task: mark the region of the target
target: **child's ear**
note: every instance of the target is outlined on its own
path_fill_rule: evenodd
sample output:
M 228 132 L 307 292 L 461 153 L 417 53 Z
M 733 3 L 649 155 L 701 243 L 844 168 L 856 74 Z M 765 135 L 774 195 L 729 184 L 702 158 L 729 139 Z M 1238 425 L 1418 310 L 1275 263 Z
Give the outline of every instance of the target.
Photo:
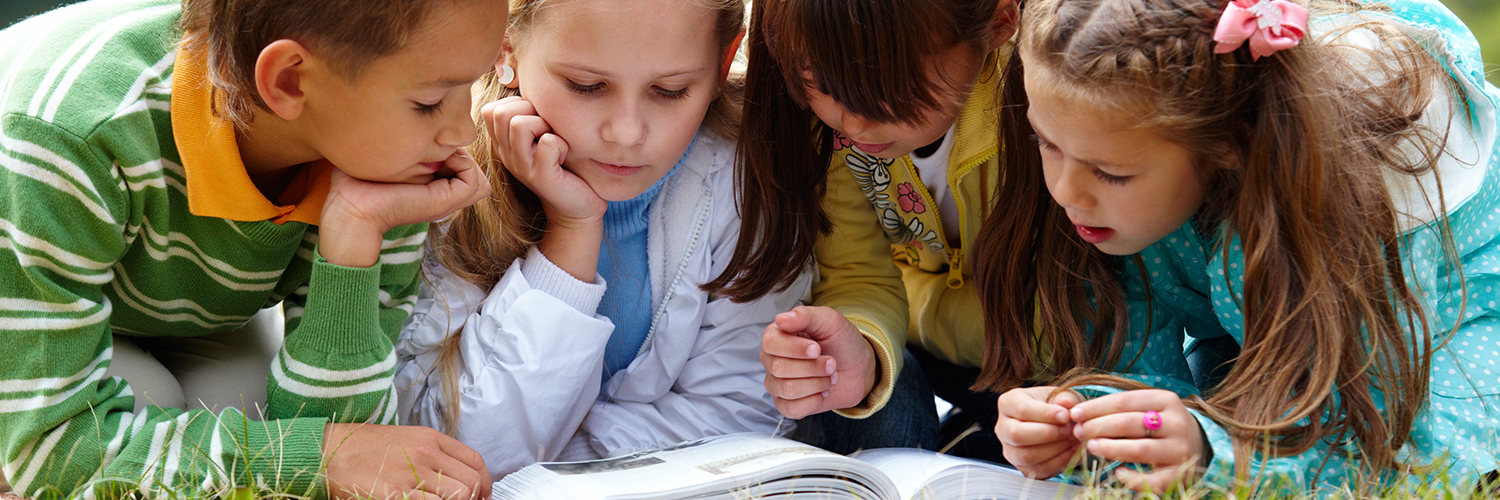
M 515 89 L 519 87 L 520 75 L 518 69 L 519 65 L 515 55 L 515 49 L 513 39 L 509 33 L 507 33 L 502 44 L 502 54 L 495 67 L 497 73 L 504 73 L 501 69 L 502 65 L 509 66 L 515 75 L 509 83 L 504 84 L 504 86 L 511 89 Z
M 272 112 L 284 120 L 292 120 L 301 115 L 305 101 L 304 79 L 312 54 L 300 43 L 286 39 L 281 39 L 268 44 L 261 52 L 256 62 L 254 73 L 254 80 L 261 99 Z
M 989 45 L 989 50 L 995 50 L 1010 42 L 1017 30 L 1020 17 L 1020 0 L 997 0 L 998 2 L 995 12 L 995 18 L 992 24 L 992 38 Z

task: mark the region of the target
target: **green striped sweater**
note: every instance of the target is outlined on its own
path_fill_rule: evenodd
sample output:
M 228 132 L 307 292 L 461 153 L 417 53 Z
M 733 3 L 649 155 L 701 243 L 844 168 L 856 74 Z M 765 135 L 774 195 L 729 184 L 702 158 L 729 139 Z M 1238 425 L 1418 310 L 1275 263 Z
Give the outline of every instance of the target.
M 103 488 L 138 488 L 155 493 L 168 489 L 253 486 L 322 497 L 319 473 L 324 426 L 328 421 L 394 423 L 393 342 L 414 301 L 426 224 L 400 227 L 385 235 L 379 264 L 366 270 L 333 266 L 316 257 L 317 229 L 302 223 L 241 222 L 190 215 L 169 113 L 180 9 L 177 0 L 95 0 L 45 14 L 0 31 L 0 361 L 0 471 L 17 492 L 35 498 L 100 494 Z M 248 420 L 242 411 L 205 412 L 152 407 L 134 414 L 132 390 L 120 379 L 103 377 L 112 355 L 111 331 L 146 336 L 190 336 L 234 329 L 262 308 L 283 301 L 287 318 L 285 346 L 271 368 L 265 421 Z

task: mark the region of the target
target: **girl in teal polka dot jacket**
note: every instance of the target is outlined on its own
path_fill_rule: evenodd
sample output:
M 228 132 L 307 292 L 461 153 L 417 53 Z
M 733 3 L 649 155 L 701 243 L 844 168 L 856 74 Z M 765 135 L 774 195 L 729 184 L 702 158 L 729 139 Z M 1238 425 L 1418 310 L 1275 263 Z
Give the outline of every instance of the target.
M 1364 3 L 1346 0 L 1029 0 L 1004 91 L 1002 138 L 1010 156 L 979 244 L 979 292 L 987 307 L 987 357 L 980 385 L 1002 392 L 997 430 L 1007 458 L 1030 476 L 1057 475 L 1078 452 L 1137 465 L 1114 469 L 1115 477 L 1137 490 L 1196 485 L 1284 490 L 1403 487 L 1439 480 L 1462 491 L 1496 469 L 1500 443 L 1500 250 L 1500 151 L 1495 113 L 1500 91 L 1484 82 L 1477 43 L 1459 21 L 1435 0 Z M 1184 334 L 1201 339 L 1229 335 L 1243 347 L 1226 379 L 1201 394 L 1193 387 L 1182 349 Z

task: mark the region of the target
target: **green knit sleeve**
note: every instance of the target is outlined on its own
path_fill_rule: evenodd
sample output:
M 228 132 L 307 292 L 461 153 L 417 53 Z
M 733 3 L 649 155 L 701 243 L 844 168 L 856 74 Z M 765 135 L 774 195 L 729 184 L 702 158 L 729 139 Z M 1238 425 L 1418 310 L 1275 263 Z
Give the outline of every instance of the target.
M 32 498 L 77 497 L 87 488 L 162 492 L 261 484 L 283 491 L 316 492 L 324 420 L 312 419 L 254 422 L 233 411 L 221 415 L 153 407 L 134 413 L 135 395 L 122 379 L 104 376 L 113 356 L 110 318 L 116 307 L 106 296 L 106 288 L 124 286 L 118 261 L 127 249 L 131 228 L 138 226 L 112 160 L 79 137 L 32 116 L 11 114 L 0 117 L 0 197 L 0 339 L 0 431 L 5 478 L 17 492 Z
M 285 302 L 287 340 L 271 369 L 267 404 L 270 418 L 323 417 L 338 422 L 396 423 L 396 403 L 393 380 L 395 362 L 393 345 L 415 302 L 427 223 L 398 227 L 384 234 L 379 263 L 366 269 L 333 265 L 318 257 L 317 249 L 299 253 L 299 259 L 312 258 L 309 284 L 299 288 Z

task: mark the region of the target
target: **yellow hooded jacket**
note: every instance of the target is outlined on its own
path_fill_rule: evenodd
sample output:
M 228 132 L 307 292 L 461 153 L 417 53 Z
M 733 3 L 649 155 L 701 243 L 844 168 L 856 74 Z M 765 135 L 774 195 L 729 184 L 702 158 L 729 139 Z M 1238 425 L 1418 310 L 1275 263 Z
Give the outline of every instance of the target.
M 886 405 L 902 362 L 900 347 L 909 342 L 941 359 L 963 366 L 980 367 L 984 350 L 982 310 L 972 284 L 973 264 L 963 250 L 971 247 L 990 204 L 998 173 L 998 92 L 1001 81 L 997 64 L 1010 51 L 1008 46 L 989 54 L 977 82 L 956 123 L 955 142 L 949 161 L 947 180 L 960 214 L 959 228 L 943 228 L 937 207 L 908 155 L 897 159 L 881 159 L 859 151 L 844 140 L 835 145 L 823 207 L 834 225 L 832 233 L 817 243 L 820 279 L 813 289 L 813 304 L 831 307 L 848 317 L 871 343 L 879 361 L 879 378 L 868 397 L 858 406 L 838 411 L 848 418 L 864 418 Z M 959 231 L 958 247 L 950 246 L 947 231 Z

